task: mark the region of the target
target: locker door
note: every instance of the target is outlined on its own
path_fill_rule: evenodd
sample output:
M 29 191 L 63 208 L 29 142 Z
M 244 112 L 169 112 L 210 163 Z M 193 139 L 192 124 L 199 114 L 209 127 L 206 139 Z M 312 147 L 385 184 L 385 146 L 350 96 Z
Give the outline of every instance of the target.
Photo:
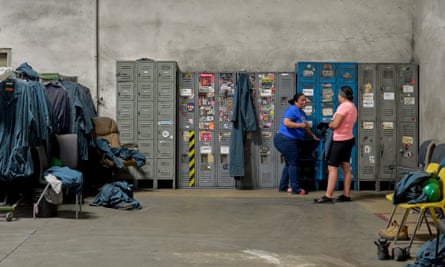
M 218 187 L 225 188 L 230 188 L 234 186 L 234 178 L 230 175 L 229 162 L 229 148 L 230 144 L 231 132 L 229 131 L 218 131 L 218 144 L 217 146 L 219 149 L 217 157 L 218 159 L 218 164 L 217 169 L 218 167 L 217 183 Z
M 158 102 L 157 107 L 157 117 L 158 123 L 163 124 L 173 124 L 173 123 L 175 119 L 175 103 L 171 102 Z
M 398 65 L 398 83 L 399 99 L 397 116 L 397 120 L 401 122 L 408 122 L 417 123 L 418 113 L 418 104 L 419 92 L 417 78 L 418 80 L 418 69 L 417 65 L 409 64 L 405 65 Z
M 377 73 L 376 64 L 359 64 L 358 69 L 358 101 L 359 118 L 358 123 L 359 127 L 357 144 L 358 150 L 358 179 L 364 181 L 377 181 L 377 166 L 378 160 L 377 156 L 378 146 L 378 141 L 376 125 L 376 117 L 377 103 L 376 99 Z
M 276 89 L 275 73 L 258 73 L 257 85 L 256 88 L 258 88 L 257 93 L 257 108 L 259 124 L 259 128 L 269 130 L 275 129 L 275 87 Z
M 262 139 L 258 147 L 257 155 L 259 156 L 257 164 L 258 172 L 258 186 L 261 188 L 271 188 L 276 187 L 278 183 L 278 179 L 276 174 L 278 173 L 277 168 L 277 160 L 278 153 L 273 144 L 273 137 L 275 132 L 271 131 L 262 131 L 261 135 Z
M 158 78 L 157 76 L 158 81 L 163 82 L 171 82 L 175 81 L 176 77 L 176 62 L 157 62 L 157 66 Z
M 149 81 L 153 81 L 155 77 L 154 75 L 155 69 L 155 62 L 153 61 L 137 61 L 137 68 L 138 78 L 138 82 L 142 82 L 145 81 L 145 82 Z
M 199 144 L 198 148 L 199 152 L 198 159 L 198 179 L 197 183 L 199 187 L 217 187 L 217 181 L 216 174 L 217 176 L 215 150 L 216 150 L 215 139 L 215 133 L 212 131 L 206 131 L 200 130 L 198 136 Z
M 130 143 L 134 143 L 135 138 L 135 134 L 134 121 L 132 120 L 126 120 L 118 119 L 118 122 L 119 132 L 121 144 Z
M 284 112 L 289 106 L 288 100 L 292 98 L 296 94 L 295 73 L 277 73 L 277 88 L 276 90 L 277 100 L 275 121 L 279 122 Z
M 137 126 L 138 131 L 137 134 L 138 139 L 148 139 L 153 140 L 155 136 L 154 130 L 155 132 L 155 130 L 153 121 L 138 121 Z
M 151 102 L 139 101 L 137 104 L 137 110 L 138 120 L 145 121 L 150 120 L 148 121 L 153 121 L 154 119 L 154 117 L 155 103 Z
M 379 159 L 381 164 L 379 164 L 379 178 L 382 180 L 392 180 L 395 178 L 396 170 L 396 160 L 397 156 L 396 145 L 397 134 L 396 130 L 397 126 L 396 115 L 396 88 L 397 76 L 395 66 L 394 64 L 380 64 L 377 66 L 379 83 L 380 87 L 378 100 L 379 100 L 378 122 L 379 138 Z
M 119 101 L 117 104 L 117 114 L 118 120 L 133 120 L 134 118 L 134 103 L 130 101 Z
M 397 117 L 399 123 L 398 130 L 398 142 L 397 142 L 399 150 L 398 157 L 398 166 L 413 168 L 417 168 L 418 162 L 419 141 L 418 134 L 418 99 L 419 95 L 418 88 L 418 66 L 413 64 L 402 64 L 398 66 L 398 83 L 399 97 Z
M 158 125 L 157 128 L 158 132 L 157 141 L 158 143 L 157 148 L 157 158 L 169 158 L 173 159 L 174 157 L 175 145 L 175 141 L 174 137 L 175 135 L 174 126 L 172 125 Z
M 132 82 L 118 82 L 117 85 L 117 93 L 119 101 L 133 101 L 134 99 L 134 83 Z
M 134 61 L 117 61 L 116 68 L 116 78 L 117 82 L 122 82 L 126 81 L 129 82 L 133 82 L 135 79 L 135 65 Z
M 159 101 L 163 101 L 170 102 L 175 100 L 176 94 L 176 89 L 175 91 L 176 84 L 171 82 L 158 82 L 157 91 L 157 100 Z
M 197 107 L 195 97 L 196 86 L 196 82 L 194 73 L 181 73 L 179 77 L 179 85 L 178 110 L 178 120 L 179 129 L 187 129 L 194 130 L 195 120 L 195 113 Z
M 179 162 L 178 171 L 178 188 L 189 188 L 189 182 L 191 178 L 194 178 L 196 183 L 197 175 L 195 154 L 194 131 L 184 130 L 180 130 L 178 138 L 178 155 L 177 157 Z M 194 185 L 196 188 L 196 184 Z
M 144 102 L 147 101 L 153 102 L 155 98 L 154 87 L 154 82 L 152 81 L 139 81 L 137 87 L 138 101 Z
M 218 85 L 217 83 L 218 93 L 218 108 L 219 112 L 218 117 L 218 130 L 220 131 L 229 130 L 233 128 L 232 122 L 231 121 L 233 102 L 235 90 L 236 80 L 236 74 L 233 72 L 225 72 L 221 73 L 217 73 L 217 77 Z

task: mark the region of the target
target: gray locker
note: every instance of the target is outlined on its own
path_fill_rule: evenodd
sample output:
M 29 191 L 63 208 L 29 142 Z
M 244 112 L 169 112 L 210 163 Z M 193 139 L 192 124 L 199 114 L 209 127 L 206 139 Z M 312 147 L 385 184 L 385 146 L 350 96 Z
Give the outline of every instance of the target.
M 149 140 L 149 139 L 147 140 L 139 140 L 138 143 L 138 148 L 139 152 L 144 154 L 146 157 L 147 158 L 151 158 L 152 160 L 155 156 L 154 149 L 154 145 L 153 140 Z
M 213 187 L 217 186 L 217 180 L 216 157 L 216 144 L 215 133 L 212 131 L 199 130 L 197 138 L 198 142 L 198 149 L 197 153 L 195 157 L 198 159 L 197 164 L 197 185 L 200 187 Z
M 157 117 L 158 123 L 165 124 L 172 124 L 175 120 L 175 106 L 176 104 L 172 102 L 158 102 L 157 105 Z
M 135 80 L 135 62 L 133 61 L 119 61 L 117 62 L 116 71 L 116 78 L 117 82 L 123 82 L 128 81 L 126 82 L 131 82 Z
M 285 73 L 277 73 L 277 79 L 276 104 L 275 119 L 277 124 L 276 128 L 278 129 L 280 123 L 285 110 L 289 107 L 288 100 L 292 98 L 296 93 L 296 77 L 294 73 L 283 72 Z M 274 151 L 276 160 L 276 178 L 273 184 L 265 182 L 259 182 L 269 184 L 268 187 L 273 187 L 276 185 L 278 185 L 282 170 L 284 166 L 284 161 L 280 154 L 275 147 L 271 147 Z M 261 162 L 267 154 L 265 155 L 259 154 L 259 160 L 258 164 L 261 164 Z
M 198 121 L 198 129 L 195 143 L 199 144 L 196 152 L 197 184 L 198 187 L 217 187 L 217 168 L 216 161 L 217 145 L 215 130 L 216 132 L 216 107 L 215 82 L 216 74 L 211 72 L 202 72 L 197 74 L 198 84 L 197 106 L 200 109 L 197 111 Z
M 155 95 L 154 82 L 152 81 L 139 81 L 137 87 L 137 93 L 138 101 L 145 102 L 151 102 L 155 99 Z
M 195 152 L 194 137 L 194 131 L 184 130 L 180 130 L 178 137 L 178 162 L 179 160 L 178 169 L 178 176 L 177 183 L 179 188 L 190 188 L 189 182 L 191 178 L 194 178 L 196 183 L 196 177 L 195 156 L 196 150 Z M 192 186 L 196 187 L 196 184 Z
M 178 119 L 178 123 L 179 129 L 195 129 L 195 116 L 197 105 L 196 106 L 195 93 L 196 89 L 197 89 L 195 76 L 194 73 L 181 73 L 179 77 L 179 89 L 178 106 L 177 106 L 179 113 Z
M 380 147 L 378 152 L 380 161 L 379 168 L 379 178 L 381 181 L 388 180 L 394 180 L 396 173 L 396 161 L 397 155 L 396 146 L 397 140 L 396 101 L 396 86 L 397 78 L 396 69 L 394 64 L 379 64 L 377 67 L 379 83 L 380 87 L 379 94 L 378 128 L 379 142 Z
M 378 105 L 377 98 L 377 64 L 359 64 L 358 67 L 358 116 L 358 137 L 357 141 L 358 155 L 358 179 L 362 181 L 377 181 L 378 177 L 377 172 L 378 155 L 379 141 L 377 138 L 377 125 L 376 125 Z
M 134 99 L 134 83 L 132 82 L 119 82 L 117 85 L 117 90 L 118 90 L 117 94 L 118 98 L 118 101 L 133 101 Z
M 137 178 L 144 179 L 151 179 L 155 178 L 154 165 L 155 160 L 151 158 L 146 158 L 146 160 L 145 165 L 140 168 L 141 170 L 141 176 Z
M 157 62 L 157 68 L 158 76 L 157 78 L 158 82 L 168 82 L 172 83 L 172 82 L 176 81 L 176 62 Z
M 398 140 L 397 144 L 399 149 L 398 158 L 398 166 L 412 168 L 416 168 L 418 163 L 418 155 L 419 151 L 418 144 L 419 137 L 418 136 L 418 127 L 417 123 L 405 122 L 400 122 L 398 125 Z
M 158 128 L 157 145 L 157 158 L 169 158 L 173 159 L 174 158 L 175 150 L 175 134 L 174 126 L 172 125 L 158 125 L 157 130 Z
M 277 73 L 277 89 L 276 96 L 277 94 L 275 117 L 275 121 L 279 122 L 282 115 L 289 105 L 288 100 L 292 98 L 296 93 L 296 80 L 295 73 L 290 72 Z M 278 129 L 278 124 L 277 127 Z
M 417 167 L 419 148 L 418 125 L 418 118 L 419 114 L 418 105 L 419 92 L 418 87 L 418 66 L 414 64 L 400 64 L 397 66 L 398 76 L 398 80 L 399 100 L 397 113 L 398 121 L 400 122 L 398 126 L 398 143 L 399 149 L 397 165 L 402 167 L 415 168 Z
M 130 101 L 118 101 L 117 106 L 117 117 L 119 121 L 122 120 L 130 121 L 134 120 L 134 103 Z
M 136 62 L 138 63 L 137 64 L 138 82 L 148 81 L 152 81 L 155 80 L 155 75 L 154 77 L 155 69 L 155 63 L 154 61 L 146 60 L 140 60 Z
M 377 65 L 375 64 L 359 64 L 358 69 L 359 97 L 359 120 L 375 120 L 377 115 L 377 101 L 376 97 L 377 93 Z
M 418 72 L 417 65 L 411 64 L 402 64 L 397 66 L 398 74 L 398 81 L 399 99 L 397 116 L 399 122 L 409 122 L 416 123 L 418 116 L 418 97 L 419 99 L 418 91 L 418 80 L 417 82 Z
M 155 137 L 155 126 L 153 121 L 138 121 L 137 126 L 137 138 L 142 140 L 147 139 L 153 140 Z
M 171 102 L 171 101 L 176 99 L 176 83 L 172 82 L 158 82 L 157 91 L 157 99 L 158 101 L 162 101 Z
M 158 158 L 156 162 L 157 162 L 157 177 L 160 179 L 167 180 L 171 180 L 171 178 L 175 176 L 175 171 L 176 167 L 175 164 L 174 159 L 171 158 L 167 159 L 160 159 Z M 175 181 L 173 178 L 173 183 L 173 188 L 175 188 Z
M 222 187 L 230 188 L 234 186 L 234 178 L 230 175 L 229 160 L 229 156 L 230 158 L 229 152 L 231 133 L 230 131 L 218 131 L 218 149 L 219 147 L 218 156 L 218 162 L 217 167 L 218 171 L 217 186 Z
M 195 132 L 197 125 L 195 125 L 195 117 L 197 105 L 196 104 L 195 93 L 197 90 L 197 85 L 196 75 L 193 73 L 187 72 L 189 73 L 180 73 L 178 80 L 178 103 L 177 107 L 178 113 L 178 126 L 179 130 L 177 142 L 177 156 L 178 162 L 177 173 L 177 183 L 179 188 L 186 188 L 197 187 L 197 175 L 196 164 L 197 160 L 196 157 L 197 151 L 195 148 Z M 192 178 L 195 181 L 190 184 Z
M 217 83 L 218 107 L 219 112 L 218 115 L 218 131 L 224 131 L 229 130 L 233 128 L 233 125 L 231 121 L 233 103 L 235 90 L 236 80 L 236 72 L 224 72 L 222 73 L 217 73 L 217 77 L 218 85 Z
M 154 120 L 155 104 L 156 103 L 150 102 L 141 101 L 137 103 L 137 115 L 138 121 L 152 121 Z
M 358 150 L 358 176 L 360 180 L 365 181 L 377 181 L 377 173 L 376 166 L 378 158 L 377 149 L 376 143 L 378 142 L 376 134 L 376 125 L 375 121 L 361 120 L 359 125 Z
M 117 116 L 118 126 L 121 132 L 121 138 L 127 142 L 138 143 L 139 151 L 146 156 L 146 165 L 139 170 L 131 171 L 138 179 L 153 179 L 153 189 L 159 185 L 158 180 L 168 180 L 175 188 L 176 170 L 176 79 L 177 66 L 175 62 L 157 61 L 143 59 L 135 61 L 119 61 L 116 66 L 117 88 Z
M 277 160 L 276 160 L 279 155 L 273 144 L 273 138 L 275 131 L 264 131 L 264 129 L 261 133 L 261 141 L 257 148 L 258 149 L 256 153 L 258 156 L 257 168 L 258 170 L 258 187 L 263 188 L 271 188 L 276 187 L 278 182 L 277 175 Z
M 276 80 L 275 73 L 269 73 L 257 73 L 256 86 L 257 90 L 256 93 L 257 101 L 256 105 L 257 111 L 257 117 L 259 121 L 259 128 L 268 130 L 275 129 L 275 106 Z
M 132 143 L 134 143 L 135 137 L 135 132 L 134 121 L 132 120 L 126 120 L 120 119 L 119 121 L 118 119 L 119 125 L 118 127 L 119 131 L 121 144 Z

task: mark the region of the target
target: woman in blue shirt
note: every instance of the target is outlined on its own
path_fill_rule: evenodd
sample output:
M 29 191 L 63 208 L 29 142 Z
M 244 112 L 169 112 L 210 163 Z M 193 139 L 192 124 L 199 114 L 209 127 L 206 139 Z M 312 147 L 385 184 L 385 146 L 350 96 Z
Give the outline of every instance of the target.
M 274 136 L 274 145 L 279 152 L 281 153 L 285 160 L 285 165 L 283 169 L 279 184 L 279 192 L 286 192 L 303 195 L 308 193 L 300 186 L 298 179 L 299 173 L 299 158 L 300 144 L 306 134 L 318 142 L 319 138 L 312 133 L 306 120 L 305 114 L 303 110 L 306 104 L 306 98 L 304 94 L 298 93 L 293 98 L 288 101 L 290 105 L 285 111 L 281 119 L 278 132 Z M 290 188 L 289 185 L 289 180 L 290 182 Z

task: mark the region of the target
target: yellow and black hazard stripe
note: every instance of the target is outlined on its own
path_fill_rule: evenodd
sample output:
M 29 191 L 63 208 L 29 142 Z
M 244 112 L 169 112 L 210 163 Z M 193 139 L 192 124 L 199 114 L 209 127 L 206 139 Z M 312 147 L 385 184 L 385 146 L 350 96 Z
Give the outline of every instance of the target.
M 189 155 L 188 159 L 189 167 L 189 186 L 191 187 L 195 186 L 195 131 L 189 131 Z

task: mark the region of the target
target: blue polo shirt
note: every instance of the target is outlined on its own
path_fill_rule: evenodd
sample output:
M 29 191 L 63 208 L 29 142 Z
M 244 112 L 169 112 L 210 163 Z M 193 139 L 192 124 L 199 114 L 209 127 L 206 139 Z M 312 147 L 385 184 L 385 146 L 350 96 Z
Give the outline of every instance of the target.
M 303 140 L 304 138 L 305 132 L 305 128 L 287 128 L 284 124 L 284 118 L 287 118 L 294 122 L 299 123 L 303 123 L 306 119 L 306 117 L 304 111 L 298 108 L 294 105 L 290 105 L 285 111 L 282 118 L 280 122 L 279 133 L 287 137 L 298 140 Z

